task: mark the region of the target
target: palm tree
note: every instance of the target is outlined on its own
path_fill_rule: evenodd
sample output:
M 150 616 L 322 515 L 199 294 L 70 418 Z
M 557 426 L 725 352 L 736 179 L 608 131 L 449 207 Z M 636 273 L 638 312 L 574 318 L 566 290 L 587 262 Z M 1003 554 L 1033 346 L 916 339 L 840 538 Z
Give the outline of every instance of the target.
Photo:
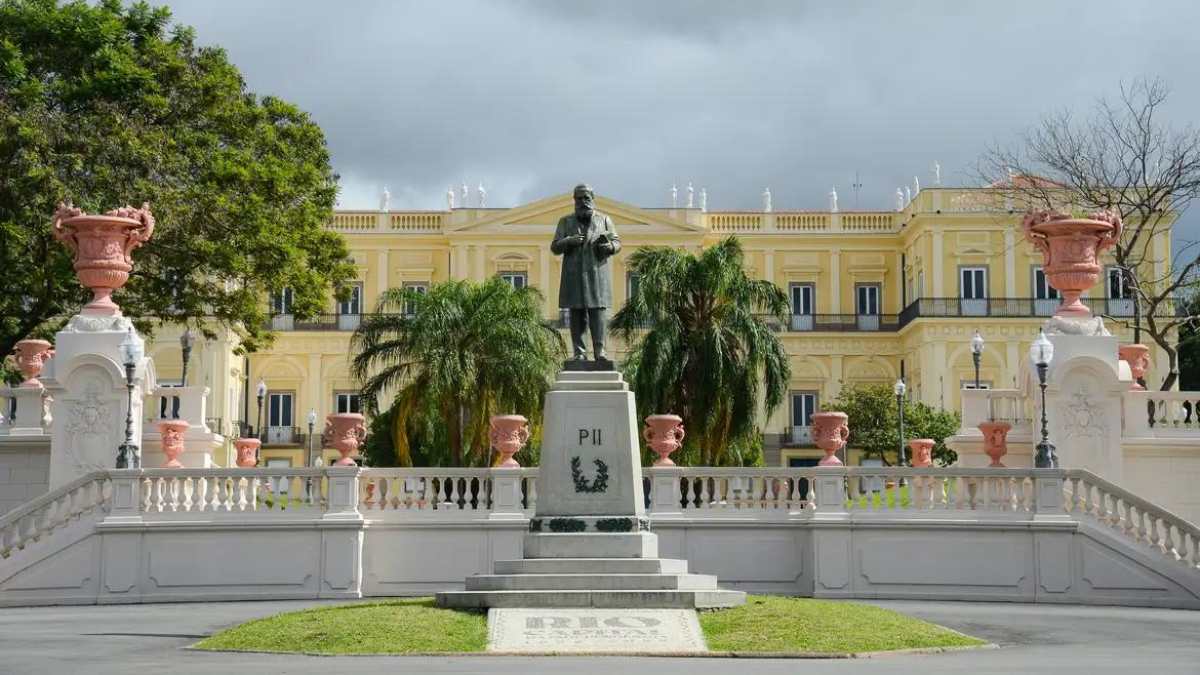
M 433 419 L 445 429 L 450 460 L 455 467 L 485 463 L 489 417 L 498 413 L 518 413 L 534 419 L 540 416 L 542 398 L 566 351 L 560 332 L 542 318 L 543 296 L 534 288 L 516 289 L 498 277 L 482 283 L 449 281 L 433 285 L 426 294 L 411 288 L 392 288 L 381 295 L 375 314 L 368 317 L 354 334 L 352 372 L 359 381 L 367 412 L 375 413 L 386 396 L 396 394 L 390 405 L 397 458 L 401 465 L 411 465 L 407 436 L 410 420 L 421 424 Z
M 626 366 L 642 414 L 673 413 L 681 415 L 705 465 L 729 463 L 728 451 L 731 444 L 743 444 L 758 432 L 756 421 L 760 394 L 768 415 L 784 401 L 791 374 L 788 354 L 763 313 L 783 322 L 789 311 L 786 294 L 770 281 L 749 279 L 743 266 L 743 250 L 737 238 L 730 237 L 696 255 L 666 247 L 642 248 L 632 255 L 628 265 L 640 280 L 635 293 L 612 320 L 613 331 L 631 347 Z

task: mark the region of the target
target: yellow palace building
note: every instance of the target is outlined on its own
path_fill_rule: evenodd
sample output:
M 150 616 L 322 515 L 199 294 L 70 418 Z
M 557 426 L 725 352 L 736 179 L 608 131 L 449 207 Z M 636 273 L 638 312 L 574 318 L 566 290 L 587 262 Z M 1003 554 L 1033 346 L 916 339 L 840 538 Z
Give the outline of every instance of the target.
M 699 208 L 644 208 L 597 196 L 597 209 L 611 216 L 625 247 L 615 259 L 613 301 L 623 303 L 636 279 L 624 266 L 631 252 L 639 246 L 668 246 L 695 251 L 733 234 L 743 241 L 750 275 L 777 283 L 791 298 L 791 317 L 778 329 L 793 362 L 789 401 L 761 424 L 767 465 L 809 464 L 822 454 L 810 443 L 809 416 L 850 384 L 907 382 L 909 396 L 933 406 L 958 410 L 960 388 L 975 386 L 970 340 L 977 330 L 986 341 L 980 372 L 981 387 L 1019 387 L 1028 344 L 1059 301 L 1041 271 L 1042 259 L 1020 236 L 1020 213 L 999 193 L 988 189 L 926 188 L 893 211 L 838 212 L 834 196 L 829 211 L 709 211 Z M 270 349 L 243 357 L 233 355 L 231 340 L 198 344 L 191 353 L 190 383 L 208 386 L 207 412 L 214 424 L 232 435 L 240 421 L 257 426 L 256 382 L 268 385 L 262 409 L 267 441 L 261 455 L 268 464 L 307 465 L 319 444 L 308 439 L 308 416 L 314 410 L 318 436 L 326 413 L 358 411 L 357 385 L 349 370 L 351 334 L 385 288 L 422 287 L 449 279 L 481 280 L 497 274 L 514 285 L 539 287 L 546 296 L 545 318 L 560 321 L 557 299 L 560 260 L 548 248 L 558 219 L 573 210 L 572 195 L 565 193 L 512 208 L 455 208 L 439 211 L 342 210 L 328 226 L 344 236 L 359 274 L 350 300 L 330 303 L 327 313 L 306 321 L 291 315 L 288 292 L 270 299 L 277 339 Z M 1116 318 L 1133 316 L 1134 304 L 1118 270 L 1110 265 L 1087 301 L 1095 312 Z M 180 345 L 177 331 L 162 331 L 148 350 L 155 359 L 161 381 L 169 383 L 181 373 Z M 1170 228 L 1156 233 L 1154 278 L 1162 278 L 1170 259 Z M 1111 319 L 1108 327 L 1126 343 L 1132 330 Z M 1152 353 L 1156 370 L 1166 361 L 1156 348 Z M 1151 369 L 1146 381 L 1158 382 L 1165 373 Z

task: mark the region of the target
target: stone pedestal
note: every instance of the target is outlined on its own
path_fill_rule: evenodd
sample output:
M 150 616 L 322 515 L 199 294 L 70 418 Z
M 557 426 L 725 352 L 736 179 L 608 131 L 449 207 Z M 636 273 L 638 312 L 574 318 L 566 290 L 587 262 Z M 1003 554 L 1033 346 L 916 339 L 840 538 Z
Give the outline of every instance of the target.
M 450 607 L 574 607 L 693 608 L 733 606 L 744 602 L 744 593 L 718 589 L 716 576 L 687 573 L 687 561 L 658 558 L 658 540 L 645 516 L 645 492 L 640 461 L 634 397 L 617 371 L 562 371 L 546 398 L 543 428 L 542 461 L 537 480 L 538 505 L 523 543 L 523 559 L 496 562 L 495 574 L 467 577 L 465 591 L 437 593 L 438 604 Z
M 50 458 L 49 486 L 51 490 L 94 470 L 112 469 L 115 465 L 118 448 L 124 441 L 127 406 L 126 376 L 119 347 L 132 325 L 128 318 L 118 316 L 76 315 L 55 337 L 56 355 L 48 363 L 42 378 L 47 394 L 52 398 L 51 413 L 53 419 Z M 153 387 L 152 361 L 144 358 L 134 371 L 132 433 L 136 443 L 142 444 L 143 392 Z

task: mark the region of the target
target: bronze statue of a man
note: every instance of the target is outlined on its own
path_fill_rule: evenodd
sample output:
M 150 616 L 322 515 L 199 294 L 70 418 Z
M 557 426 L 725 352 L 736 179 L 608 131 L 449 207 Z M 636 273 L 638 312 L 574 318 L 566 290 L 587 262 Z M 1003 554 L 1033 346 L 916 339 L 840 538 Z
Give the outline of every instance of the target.
M 587 184 L 579 184 L 574 189 L 574 214 L 563 217 L 558 223 L 550 249 L 554 254 L 563 256 L 559 295 L 559 307 L 568 309 L 574 361 L 581 362 L 587 358 L 583 339 L 584 330 L 590 331 L 595 361 L 611 366 L 605 350 L 606 310 L 612 303 L 610 257 L 620 250 L 620 239 L 609 216 L 595 211 L 593 191 Z

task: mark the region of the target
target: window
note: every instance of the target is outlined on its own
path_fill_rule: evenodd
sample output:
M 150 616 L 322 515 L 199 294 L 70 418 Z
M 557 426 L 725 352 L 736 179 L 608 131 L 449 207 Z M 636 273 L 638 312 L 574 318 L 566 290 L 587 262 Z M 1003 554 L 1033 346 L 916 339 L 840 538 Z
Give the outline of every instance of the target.
M 267 443 L 292 443 L 293 436 L 294 394 L 290 392 L 270 392 L 268 396 Z
M 404 284 L 404 288 L 423 295 L 427 293 L 429 286 L 428 282 L 412 282 Z M 413 317 L 416 313 L 416 305 L 411 301 L 405 301 L 404 313 L 408 317 Z
M 856 286 L 856 310 L 858 330 L 879 330 L 879 322 L 881 287 L 877 284 L 861 284 Z
M 633 298 L 637 293 L 640 286 L 640 274 L 631 272 L 626 275 L 627 302 Z
M 1038 316 L 1049 316 L 1053 314 L 1060 302 L 1060 296 L 1058 291 L 1049 285 L 1043 266 L 1035 266 L 1033 270 L 1033 278 L 1032 282 L 1034 299 L 1034 313 Z
M 792 425 L 790 439 L 793 445 L 808 444 L 812 443 L 811 430 L 811 417 L 816 410 L 817 392 L 792 392 L 791 397 L 791 405 Z
M 334 408 L 336 413 L 362 413 L 360 394 L 355 392 L 340 392 L 335 394 Z
M 961 315 L 968 316 L 987 316 L 987 267 L 965 267 L 960 268 L 959 291 L 961 311 Z
M 498 276 L 508 283 L 515 289 L 524 289 L 527 285 L 527 272 L 502 272 Z
M 813 329 L 813 317 L 815 305 L 815 286 L 810 283 L 793 283 L 788 286 L 791 305 L 791 330 L 804 331 Z
M 1106 313 L 1112 316 L 1132 316 L 1134 312 L 1134 292 L 1132 279 L 1122 268 L 1111 266 L 1106 269 Z

